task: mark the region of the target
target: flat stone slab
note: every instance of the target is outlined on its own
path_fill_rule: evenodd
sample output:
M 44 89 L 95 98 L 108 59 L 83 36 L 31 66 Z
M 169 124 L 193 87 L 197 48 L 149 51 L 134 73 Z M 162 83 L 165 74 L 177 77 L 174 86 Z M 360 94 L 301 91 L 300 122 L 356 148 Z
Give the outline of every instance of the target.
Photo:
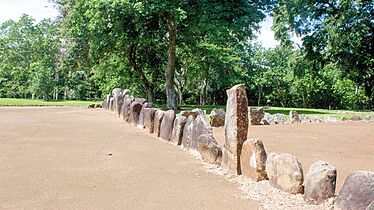
M 174 123 L 174 122 L 176 115 L 174 110 L 169 110 L 164 113 L 160 128 L 160 138 L 167 141 L 171 141 L 170 140 L 172 134 Z
M 181 145 L 182 143 L 183 133 L 184 127 L 186 123 L 187 119 L 187 117 L 183 116 L 177 116 L 174 122 L 173 129 L 171 137 L 171 142 L 177 145 Z

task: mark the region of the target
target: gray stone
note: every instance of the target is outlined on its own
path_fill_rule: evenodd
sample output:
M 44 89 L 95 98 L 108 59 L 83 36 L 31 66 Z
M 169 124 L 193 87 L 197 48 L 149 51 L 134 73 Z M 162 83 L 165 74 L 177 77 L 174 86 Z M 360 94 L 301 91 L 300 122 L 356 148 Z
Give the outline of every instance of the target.
M 311 165 L 306 175 L 305 182 L 305 191 L 303 196 L 304 200 L 311 204 L 319 204 L 323 202 L 329 198 L 334 196 L 335 192 L 337 173 L 336 169 L 325 161 L 317 161 Z
M 191 144 L 194 127 L 195 120 L 193 115 L 190 115 L 187 119 L 187 120 L 184 127 L 182 141 L 182 148 L 187 149 L 189 149 Z
M 289 115 L 291 120 L 291 123 L 301 123 L 301 121 L 299 117 L 299 114 L 295 111 L 290 111 Z
M 204 113 L 201 109 L 196 109 L 192 110 L 188 110 L 180 112 L 181 117 L 182 116 L 185 116 L 187 118 L 191 115 L 192 115 L 194 119 L 199 115 L 199 114 Z
M 134 102 L 137 102 L 143 104 L 147 102 L 147 99 L 143 98 L 136 98 L 135 97 Z
M 299 116 L 300 122 L 305 123 L 311 123 L 312 121 L 312 116 L 307 115 L 303 114 L 299 114 Z
M 121 115 L 124 121 L 129 122 L 130 120 L 130 116 L 131 112 L 130 111 L 130 107 L 132 103 L 134 100 L 135 99 L 131 96 L 127 95 L 124 98 L 124 99 L 121 109 Z
M 252 108 L 252 106 L 249 110 L 249 113 L 250 125 L 261 125 L 261 120 L 262 120 L 264 116 L 264 112 L 263 108 Z
M 292 194 L 303 193 L 303 186 L 302 186 L 304 178 L 303 175 L 303 171 L 301 163 L 293 156 L 289 154 L 282 154 L 270 153 L 267 158 L 266 165 L 266 171 L 271 185 L 276 188 Z
M 344 183 L 335 201 L 334 210 L 364 210 L 368 208 L 374 200 L 374 172 L 368 171 L 355 171 L 349 174 Z
M 109 109 L 110 111 L 114 111 L 114 98 L 112 97 L 110 97 L 109 105 Z
M 368 121 L 374 121 L 374 116 L 371 116 L 369 115 L 365 117 L 365 120 Z
M 225 114 L 226 114 L 224 110 L 222 109 L 215 109 L 215 108 L 211 111 L 210 115 L 211 119 L 210 123 L 212 127 L 217 127 L 224 126 L 225 120 Z
M 147 129 L 148 130 L 150 134 L 154 133 L 154 126 L 155 114 L 157 110 L 158 109 L 150 108 L 144 108 L 144 123 L 145 129 Z
M 183 134 L 183 130 L 187 120 L 188 119 L 184 116 L 180 116 L 182 115 L 178 116 L 177 116 L 174 122 L 172 134 L 171 138 L 171 142 L 177 145 L 181 145 L 182 141 Z
M 266 162 L 267 156 L 264 146 L 261 140 L 255 139 L 251 139 L 244 142 L 240 158 L 242 173 L 245 176 L 250 178 L 255 181 L 259 181 L 268 179 L 267 176 L 266 169 L 265 171 L 266 166 Z
M 174 110 L 169 110 L 164 113 L 160 128 L 160 138 L 167 141 L 170 141 L 171 135 L 172 134 L 175 117 L 176 115 Z
M 102 107 L 105 109 L 109 108 L 108 107 L 108 104 L 106 98 L 102 103 Z
M 196 117 L 193 127 L 191 142 L 189 146 L 189 148 L 193 150 L 197 150 L 198 140 L 199 136 L 203 134 L 213 134 L 213 132 L 212 128 L 206 118 L 205 114 L 202 113 Z
M 204 160 L 211 164 L 221 164 L 222 155 L 222 151 L 215 139 L 213 135 L 214 134 L 203 134 L 199 136 L 198 141 L 198 145 L 197 147 L 200 154 L 203 160 Z
M 138 128 L 143 129 L 145 128 L 144 113 L 146 108 L 150 108 L 152 105 L 152 103 L 149 103 L 145 102 L 142 106 L 142 108 L 139 116 L 139 120 L 137 126 Z
M 262 123 L 265 125 L 270 125 L 275 124 L 274 120 L 274 116 L 269 113 L 265 112 L 264 115 L 263 120 L 262 118 Z
M 120 112 L 123 101 L 123 96 L 122 94 L 123 92 L 121 88 L 115 88 L 112 90 L 113 100 L 113 109 L 119 116 L 120 114 Z
M 161 125 L 165 111 L 159 110 L 157 110 L 154 117 L 154 135 L 155 133 L 156 137 L 160 137 L 160 131 Z
M 131 96 L 131 91 L 128 89 L 124 89 L 122 93 L 123 97 L 127 96 L 125 95 Z
M 286 115 L 285 114 L 277 113 L 275 114 L 274 115 L 274 124 L 285 124 L 287 122 L 286 117 Z
M 239 175 L 241 174 L 240 157 L 243 143 L 247 140 L 248 128 L 249 121 L 248 120 L 248 101 L 244 84 L 239 84 L 226 91 L 228 98 L 226 108 L 226 113 L 225 124 L 224 128 L 225 142 L 223 150 L 222 167 L 227 170 L 234 171 Z
M 338 121 L 337 117 L 335 116 L 324 116 L 324 121 L 330 123 L 328 122 L 333 122 L 334 123 Z
M 133 102 L 132 104 L 131 102 L 130 109 L 130 114 L 129 121 L 127 122 L 131 123 L 136 126 L 138 123 L 140 115 L 141 110 L 143 105 L 142 104 L 137 102 Z
M 366 209 L 367 210 L 374 210 L 374 200 L 373 200 Z
M 104 108 L 109 110 L 110 108 L 110 99 L 111 95 L 109 94 L 107 94 L 106 99 L 106 104 L 105 102 L 106 106 L 105 108 L 104 106 Z

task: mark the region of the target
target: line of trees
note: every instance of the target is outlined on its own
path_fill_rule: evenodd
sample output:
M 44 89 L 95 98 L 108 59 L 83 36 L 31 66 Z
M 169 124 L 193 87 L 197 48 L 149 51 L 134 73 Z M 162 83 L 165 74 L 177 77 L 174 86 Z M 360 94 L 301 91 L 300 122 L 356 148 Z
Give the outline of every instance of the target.
M 137 95 L 146 97 L 150 101 L 167 104 L 170 109 L 177 109 L 179 104 L 225 104 L 225 89 L 237 83 L 246 83 L 251 105 L 283 106 L 325 108 L 347 108 L 351 109 L 370 108 L 374 106 L 373 33 L 374 4 L 370 1 L 352 0 L 339 1 L 275 0 L 258 1 L 178 0 L 53 0 L 60 13 L 59 19 L 52 21 L 47 19 L 37 23 L 26 14 L 16 21 L 10 20 L 3 23 L 0 27 L 0 97 L 11 97 L 42 98 L 46 100 L 101 98 L 115 87 L 129 88 Z M 272 15 L 274 21 L 273 30 L 281 44 L 273 49 L 265 49 L 253 41 L 260 22 L 264 19 L 266 14 Z M 291 32 L 303 37 L 303 46 L 297 46 L 290 38 Z

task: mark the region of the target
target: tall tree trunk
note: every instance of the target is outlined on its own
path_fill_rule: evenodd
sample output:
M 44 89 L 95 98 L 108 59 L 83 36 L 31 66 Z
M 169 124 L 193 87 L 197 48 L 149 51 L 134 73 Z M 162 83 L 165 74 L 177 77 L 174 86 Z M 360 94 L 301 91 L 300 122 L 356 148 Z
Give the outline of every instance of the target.
M 177 110 L 178 108 L 178 103 L 176 91 L 175 92 L 174 85 L 175 66 L 176 58 L 176 27 L 174 17 L 173 15 L 169 15 L 167 19 L 168 33 L 169 37 L 168 52 L 168 63 L 167 68 L 165 72 L 166 85 L 167 107 L 170 109 Z

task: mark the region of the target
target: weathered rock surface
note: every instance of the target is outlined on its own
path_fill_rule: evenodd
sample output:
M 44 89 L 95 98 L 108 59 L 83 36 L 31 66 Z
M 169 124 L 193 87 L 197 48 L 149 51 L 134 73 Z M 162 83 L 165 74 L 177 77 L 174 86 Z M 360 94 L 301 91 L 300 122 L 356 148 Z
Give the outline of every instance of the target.
M 304 186 L 305 184 L 304 200 L 311 204 L 319 204 L 323 202 L 327 199 L 334 196 L 335 192 L 337 173 L 336 169 L 325 161 L 317 161 L 311 165 L 306 175 L 305 181 Z
M 301 163 L 293 156 L 289 154 L 282 154 L 270 153 L 267 158 L 266 165 L 266 171 L 270 182 L 272 186 L 279 189 L 292 194 L 303 193 L 303 186 L 302 186 L 304 179 L 303 175 L 303 171 Z
M 215 139 L 213 135 L 214 134 L 203 134 L 199 136 L 198 141 L 198 150 L 203 160 L 207 161 L 208 163 L 221 165 L 222 151 Z
M 185 116 L 183 116 L 179 115 L 181 116 L 177 116 L 174 122 L 173 129 L 171 137 L 171 142 L 177 145 L 181 145 L 182 141 L 184 127 L 186 123 L 187 119 Z
M 102 103 L 102 107 L 105 109 L 107 109 L 108 105 L 106 98 Z
M 274 124 L 285 124 L 287 122 L 286 117 L 286 115 L 284 114 L 278 113 L 273 115 L 274 117 Z
M 268 179 L 267 176 L 266 169 L 265 171 L 266 166 L 266 162 L 267 156 L 264 146 L 261 140 L 255 139 L 251 139 L 244 142 L 240 158 L 242 173 L 243 175 L 248 177 L 255 181 L 259 181 Z
M 264 115 L 263 120 L 262 118 L 262 123 L 265 125 L 270 125 L 275 124 L 274 120 L 274 116 L 269 113 L 265 112 Z
M 143 98 L 136 98 L 135 97 L 134 102 L 137 102 L 143 104 L 147 102 L 147 99 Z
M 103 103 L 103 106 L 105 103 L 105 108 L 104 106 L 102 107 L 109 110 L 110 108 L 110 96 L 112 95 L 108 94 L 107 93 L 106 99 Z
M 152 105 L 152 103 L 145 102 L 142 106 L 142 108 L 140 112 L 139 119 L 137 126 L 139 128 L 143 129 L 145 128 L 144 113 L 144 112 L 146 108 L 150 108 Z
M 332 122 L 333 123 L 338 122 L 338 118 L 335 116 L 325 116 L 324 118 L 324 122 L 328 122 L 326 123 Z
M 109 104 L 109 109 L 110 111 L 114 111 L 114 98 L 112 97 L 110 97 Z
M 176 115 L 174 110 L 169 110 L 164 113 L 160 128 L 160 138 L 167 141 L 170 141 L 171 136 L 173 129 L 174 122 Z
M 187 149 L 189 149 L 191 144 L 194 127 L 195 120 L 193 115 L 190 115 L 187 119 L 184 127 L 182 141 L 182 148 Z
M 132 103 L 134 100 L 135 99 L 131 96 L 127 95 L 124 98 L 124 99 L 121 109 L 121 114 L 124 121 L 129 122 L 130 120 L 130 107 Z
M 224 126 L 225 120 L 225 116 L 226 114 L 224 110 L 222 109 L 213 109 L 210 114 L 211 119 L 210 123 L 212 127 L 217 127 Z
M 197 150 L 198 143 L 198 139 L 200 135 L 205 134 L 213 134 L 213 132 L 212 128 L 206 118 L 205 114 L 201 114 L 196 117 L 193 127 L 193 129 L 191 141 L 189 148 L 193 150 Z
M 335 201 L 335 205 L 334 210 L 366 210 L 371 204 L 374 200 L 374 172 L 368 171 L 354 171 L 347 177 L 342 187 L 336 200 Z
M 289 115 L 291 120 L 291 123 L 301 123 L 301 121 L 299 117 L 299 114 L 295 111 L 290 111 Z
M 244 84 L 239 84 L 226 91 L 228 96 L 226 108 L 227 112 L 226 113 L 224 131 L 225 138 L 225 142 L 223 150 L 222 167 L 227 170 L 235 171 L 239 175 L 241 174 L 240 157 L 243 143 L 247 140 L 248 128 L 248 101 Z
M 157 110 L 153 108 L 144 108 L 144 123 L 145 129 L 147 129 L 148 130 L 150 134 L 154 133 L 154 126 L 155 114 Z
M 250 125 L 259 125 L 261 124 L 261 120 L 262 120 L 264 116 L 264 112 L 263 108 L 251 108 L 249 109 Z
M 125 95 L 131 96 L 131 91 L 128 89 L 124 89 L 122 93 L 123 97 L 127 96 Z
M 161 125 L 165 111 L 159 110 L 157 110 L 154 117 L 154 135 L 155 133 L 156 137 L 160 137 L 160 131 Z
M 141 110 L 143 105 L 142 104 L 137 102 L 133 102 L 132 104 L 131 102 L 130 109 L 130 114 L 129 121 L 127 122 L 131 123 L 136 126 L 138 123 L 140 115 Z
M 191 115 L 192 115 L 194 119 L 199 115 L 199 114 L 204 113 L 201 109 L 196 109 L 192 110 L 189 110 L 180 112 L 181 117 L 182 116 L 185 116 L 187 118 Z

